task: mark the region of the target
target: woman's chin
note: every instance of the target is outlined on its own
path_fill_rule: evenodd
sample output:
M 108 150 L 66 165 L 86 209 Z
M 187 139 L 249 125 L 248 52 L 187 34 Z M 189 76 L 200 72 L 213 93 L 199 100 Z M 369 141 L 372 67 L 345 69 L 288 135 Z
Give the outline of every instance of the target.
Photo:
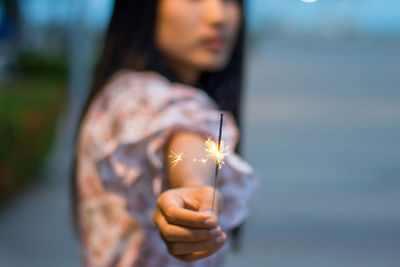
M 227 63 L 224 59 L 224 61 L 219 60 L 216 60 L 212 61 L 206 62 L 202 64 L 201 64 L 200 68 L 204 71 L 211 72 L 215 72 L 223 70 L 226 67 Z

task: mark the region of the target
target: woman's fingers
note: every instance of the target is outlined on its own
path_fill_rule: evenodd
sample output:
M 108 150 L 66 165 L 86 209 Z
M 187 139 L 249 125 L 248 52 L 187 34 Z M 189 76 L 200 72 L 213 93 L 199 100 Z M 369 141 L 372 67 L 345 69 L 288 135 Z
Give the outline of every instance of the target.
M 166 220 L 171 224 L 179 225 L 184 226 L 195 228 L 212 228 L 216 227 L 218 222 L 216 217 L 211 215 L 211 214 L 194 211 L 178 207 L 174 207 L 170 206 L 162 211 L 165 216 Z
M 188 202 L 187 197 L 184 192 L 189 190 L 170 190 L 165 192 L 158 198 L 157 203 L 159 208 L 169 223 L 172 224 L 186 226 L 194 228 L 212 228 L 216 227 L 218 222 L 217 217 L 211 215 L 211 214 L 195 211 L 188 209 L 184 208 L 186 202 Z
M 177 256 L 182 255 L 186 255 L 186 257 L 205 257 L 205 255 L 210 255 L 217 251 L 217 250 L 223 246 L 226 241 L 226 236 L 223 232 L 223 234 L 215 238 L 210 239 L 206 241 L 196 242 L 173 242 L 168 244 L 168 251 L 172 254 Z M 195 253 L 195 254 L 191 256 L 187 254 L 192 254 Z
M 169 253 L 179 259 L 186 261 L 192 261 L 209 256 L 214 253 L 224 245 L 226 241 L 226 236 L 218 225 L 218 218 L 206 212 L 211 203 L 207 197 L 211 191 L 209 187 L 193 188 L 188 188 L 170 189 L 161 194 L 157 200 L 157 208 L 153 218 L 159 229 L 161 236 L 168 248 Z M 213 206 L 216 208 L 221 206 L 217 204 Z M 218 191 L 216 195 L 218 200 Z
M 209 186 L 205 186 L 201 187 L 192 187 L 173 189 L 167 190 L 160 195 L 157 200 L 157 205 L 169 223 L 172 224 L 196 228 L 213 228 L 217 226 L 218 220 L 217 213 L 210 214 L 207 210 L 210 210 L 212 206 L 211 199 L 212 201 L 213 188 Z M 215 211 L 219 210 L 221 197 L 217 189 L 215 192 L 216 200 L 214 207 Z M 190 209 L 186 208 L 190 206 Z
M 209 256 L 215 253 L 219 248 L 215 250 L 211 250 L 199 252 L 194 253 L 185 255 L 174 255 L 174 257 L 183 261 L 190 262 L 192 262 Z
M 208 240 L 212 237 L 217 236 L 222 234 L 221 228 L 219 226 L 215 228 L 209 229 L 197 229 L 181 226 L 170 224 L 161 213 L 157 210 L 154 217 L 154 220 L 157 224 L 161 234 L 165 241 L 172 242 L 191 242 Z

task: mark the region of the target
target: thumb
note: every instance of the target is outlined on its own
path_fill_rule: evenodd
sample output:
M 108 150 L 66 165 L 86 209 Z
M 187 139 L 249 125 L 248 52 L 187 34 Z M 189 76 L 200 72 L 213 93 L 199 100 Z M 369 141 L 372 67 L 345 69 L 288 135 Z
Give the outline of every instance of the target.
M 218 217 L 219 210 L 220 210 L 221 198 L 219 193 L 218 190 L 215 190 L 215 196 L 213 199 L 213 192 L 210 193 L 212 194 L 206 194 L 202 199 L 200 203 L 199 209 L 199 213 L 200 212 L 212 215 L 213 216 Z

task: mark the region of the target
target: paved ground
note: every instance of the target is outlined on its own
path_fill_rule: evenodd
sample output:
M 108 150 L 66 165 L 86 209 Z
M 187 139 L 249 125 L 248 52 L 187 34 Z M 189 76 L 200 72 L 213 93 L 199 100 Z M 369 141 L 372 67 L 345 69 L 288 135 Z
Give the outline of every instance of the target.
M 358 43 L 354 44 L 332 44 L 285 41 L 272 41 L 258 50 L 253 48 L 248 68 L 249 91 L 245 100 L 247 104 L 246 122 L 247 128 L 245 133 L 247 158 L 253 165 L 262 181 L 259 198 L 247 223 L 242 254 L 229 256 L 228 266 L 296 266 L 394 267 L 400 265 L 400 210 L 398 206 L 400 199 L 400 76 L 400 47 L 387 44 Z M 59 181 L 51 179 L 20 196 L 0 213 L 0 266 L 78 266 L 77 244 L 72 234 L 68 209 L 67 178 L 60 176 Z
M 252 266 L 349 266 L 400 266 L 400 210 L 398 206 L 400 199 L 400 81 L 400 47 L 395 48 L 389 45 L 355 44 L 325 44 L 298 42 L 272 42 L 263 48 L 258 57 L 249 62 L 250 90 L 247 100 L 246 120 L 248 127 L 246 134 L 248 158 L 254 165 L 263 181 L 260 198 L 249 220 L 244 250 L 242 257 L 232 257 L 229 266 L 245 266 L 246 262 L 252 262 Z

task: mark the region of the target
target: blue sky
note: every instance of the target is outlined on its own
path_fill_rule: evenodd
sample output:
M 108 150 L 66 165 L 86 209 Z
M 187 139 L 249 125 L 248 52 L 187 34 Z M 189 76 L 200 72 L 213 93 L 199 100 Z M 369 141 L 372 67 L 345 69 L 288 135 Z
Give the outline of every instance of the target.
M 363 32 L 370 34 L 389 34 L 400 35 L 400 0 L 320 0 L 314 3 L 305 3 L 299 0 L 248 0 L 250 27 L 255 29 L 262 21 L 273 22 L 290 27 L 294 26 L 309 29 L 316 27 L 322 24 L 329 24 L 334 26 L 343 27 L 347 24 L 356 26 Z
M 248 8 L 248 15 L 250 30 L 255 30 L 264 22 L 268 22 L 280 25 L 282 29 L 311 30 L 317 27 L 343 28 L 349 25 L 356 27 L 360 31 L 367 34 L 378 35 L 400 35 L 400 0 L 320 0 L 314 3 L 305 3 L 299 0 L 248 0 L 247 4 Z M 71 4 L 72 0 L 22 0 L 22 10 L 27 22 L 31 25 L 38 25 L 50 23 L 67 23 L 71 15 L 71 10 L 76 10 Z M 77 8 L 84 7 L 85 21 L 90 27 L 103 28 L 107 24 L 112 6 L 112 0 L 81 0 L 76 2 L 81 6 Z

